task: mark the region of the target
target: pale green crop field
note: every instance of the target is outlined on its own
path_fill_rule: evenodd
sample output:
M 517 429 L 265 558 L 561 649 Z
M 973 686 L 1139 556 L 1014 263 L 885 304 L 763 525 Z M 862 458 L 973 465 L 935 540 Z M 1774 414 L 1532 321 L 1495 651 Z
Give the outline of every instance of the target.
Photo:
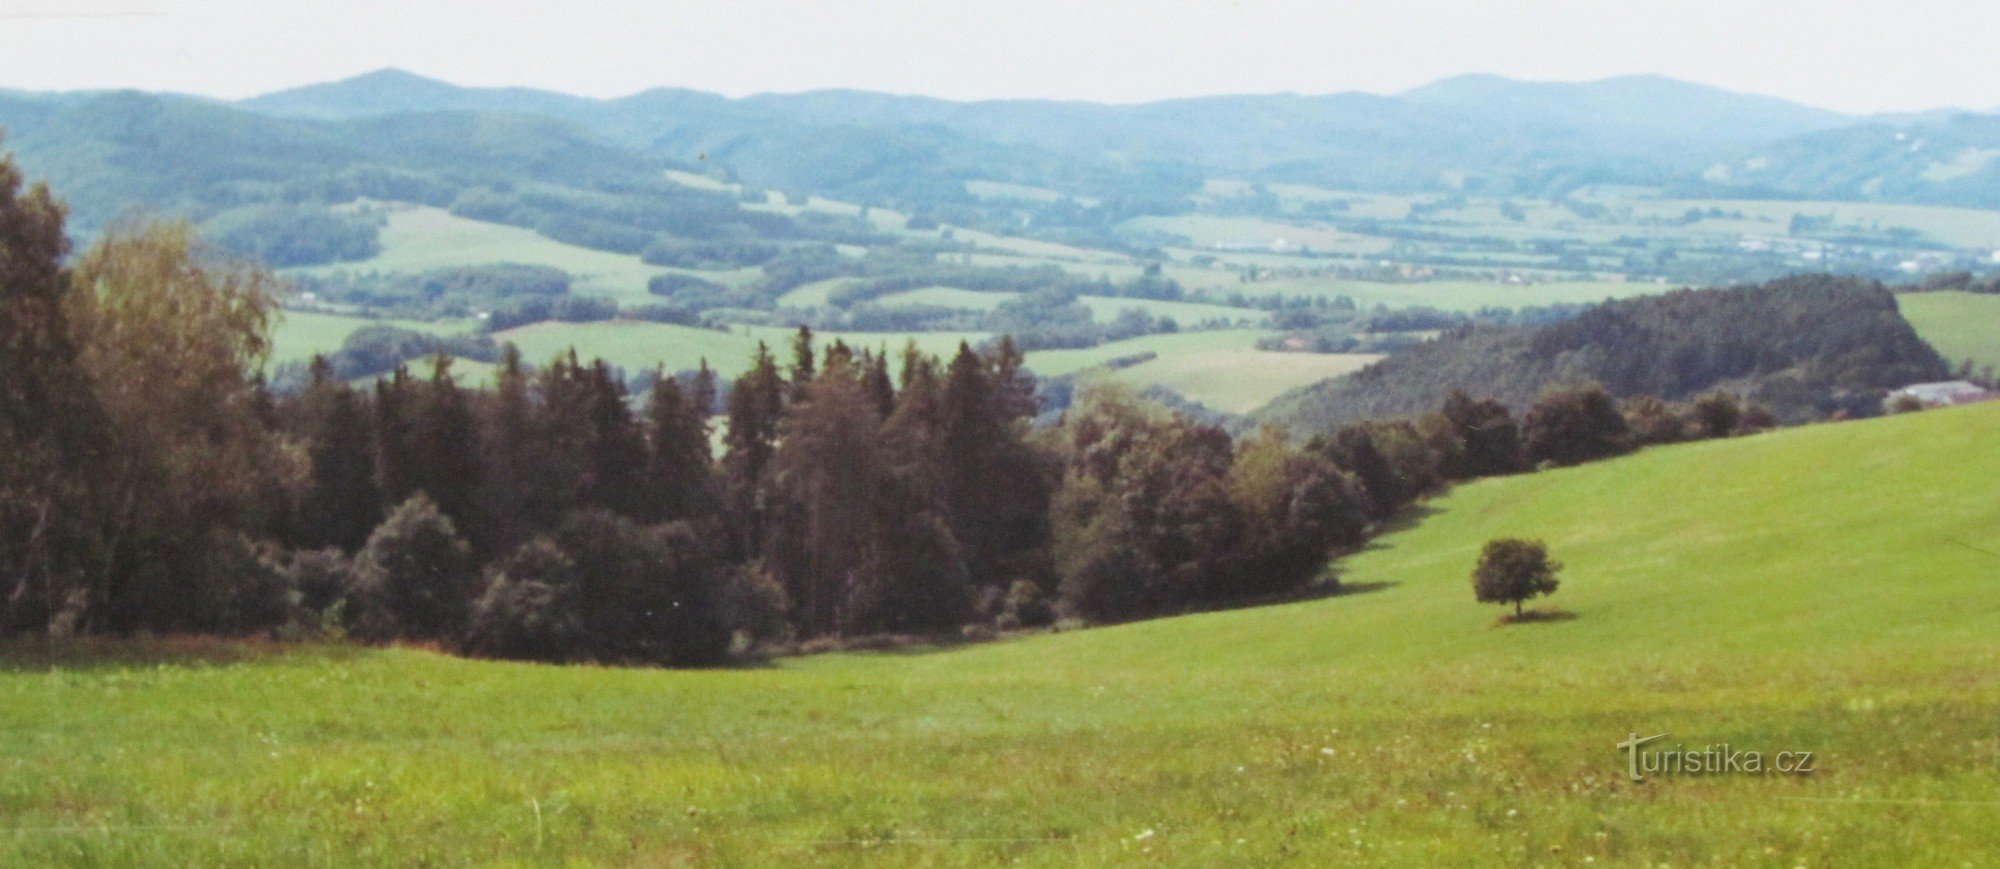
M 1897 304 L 1906 321 L 1954 367 L 1969 359 L 1978 367 L 1992 365 L 2000 368 L 2000 295 L 1959 292 L 1903 293 L 1897 296 Z
M 1933 206 L 1874 203 L 1758 201 L 1753 200 L 1634 200 L 1629 203 L 1637 215 L 1677 216 L 1692 208 L 1719 208 L 1728 212 L 1742 211 L 1747 217 L 1770 221 L 1776 234 L 1785 234 L 1795 213 L 1817 217 L 1831 214 L 1837 224 L 1910 228 L 1952 247 L 2000 249 L 2000 211 Z
M 1269 244 L 1281 242 L 1294 247 L 1303 246 L 1321 252 L 1373 254 L 1389 248 L 1388 240 L 1349 233 L 1328 227 L 1278 222 L 1254 217 L 1199 215 L 1178 215 L 1165 217 L 1139 217 L 1126 221 L 1124 226 L 1137 230 L 1169 232 L 1185 236 L 1198 247 L 1210 247 L 1220 244 Z
M 787 659 L 766 667 L 694 672 L 476 662 L 419 650 L 156 641 L 12 646 L 0 660 L 0 861 L 12 864 L 860 864 L 1479 865 L 1990 865 L 2000 853 L 2000 740 L 1993 715 L 2000 699 L 2000 533 L 2000 406 L 1985 405 L 1649 450 L 1618 461 L 1463 485 L 1335 567 L 1349 595 L 962 647 Z M 1499 534 L 1543 537 L 1565 566 L 1560 591 L 1541 606 L 1573 619 L 1498 627 L 1495 607 L 1474 605 L 1466 577 L 1482 542 Z M 1658 776 L 1634 783 L 1615 744 L 1633 734 L 1670 734 L 1660 745 L 1814 752 L 1812 775 Z
M 683 272 L 722 284 L 736 285 L 756 280 L 761 273 L 755 268 L 721 272 L 680 270 L 646 265 L 636 256 L 599 251 L 555 241 L 528 229 L 463 218 L 442 209 L 424 206 L 396 206 L 389 214 L 381 236 L 383 253 L 369 260 L 311 267 L 297 270 L 304 273 L 325 274 L 339 271 L 412 273 L 441 268 L 512 262 L 555 267 L 571 273 L 577 294 L 610 296 L 623 304 L 640 304 L 656 300 L 646 291 L 649 278 L 666 272 Z
M 1349 297 L 1366 309 L 1380 304 L 1391 308 L 1425 306 L 1451 311 L 1470 312 L 1485 307 L 1515 308 L 1563 304 L 1589 304 L 1611 299 L 1662 293 L 1679 287 L 1649 282 L 1586 281 L 1553 281 L 1519 284 L 1454 280 L 1390 283 L 1324 278 L 1288 278 L 1252 282 L 1233 288 L 1248 296 Z
M 279 310 L 273 327 L 271 361 L 278 363 L 310 360 L 311 356 L 336 352 L 351 333 L 365 326 L 383 325 L 438 334 L 448 334 L 470 330 L 472 322 L 458 320 L 430 322 L 409 320 L 375 319 L 356 316 L 287 310 Z
M 1140 388 L 1159 385 L 1216 410 L 1241 414 L 1257 410 L 1284 392 L 1356 371 L 1383 357 L 1369 354 L 1329 354 L 1267 351 L 1252 349 L 1218 349 L 1166 356 L 1099 375 Z
M 1094 320 L 1107 323 L 1124 311 L 1137 309 L 1156 317 L 1172 317 L 1185 328 L 1216 320 L 1235 326 L 1261 324 L 1269 319 L 1268 313 L 1257 309 L 1193 302 L 1087 295 L 1078 297 L 1078 301 L 1090 309 Z M 925 305 L 977 311 L 990 311 L 1019 294 L 1008 292 L 979 292 L 950 287 L 936 286 L 890 294 L 875 300 L 878 304 L 890 306 L 907 305 Z

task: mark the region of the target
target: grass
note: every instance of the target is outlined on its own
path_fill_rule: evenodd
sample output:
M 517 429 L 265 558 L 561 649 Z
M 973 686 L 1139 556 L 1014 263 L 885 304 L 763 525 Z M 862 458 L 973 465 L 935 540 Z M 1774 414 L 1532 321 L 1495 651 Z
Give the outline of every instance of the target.
M 1088 375 L 1109 377 L 1142 389 L 1154 385 L 1167 387 L 1187 398 L 1219 410 L 1241 413 L 1257 409 L 1285 391 L 1356 370 L 1381 357 L 1362 354 L 1325 354 L 1272 352 L 1255 349 L 1256 341 L 1273 333 L 1251 329 L 1227 329 L 1142 336 L 1083 349 L 1034 351 L 1027 354 L 1026 367 L 1043 377 L 1077 374 L 1118 359 L 1146 353 L 1157 354 L 1157 358 L 1117 370 Z
M 1668 285 L 1644 282 L 1593 281 L 1555 281 L 1520 284 L 1459 280 L 1392 283 L 1326 278 L 1302 278 L 1259 281 L 1235 287 L 1247 296 L 1347 296 L 1366 309 L 1380 304 L 1392 308 L 1423 306 L 1468 313 L 1486 307 L 1516 308 L 1564 304 L 1589 304 L 1611 299 L 1660 293 L 1675 288 Z
M 641 304 L 657 300 L 647 292 L 647 282 L 657 274 L 679 271 L 731 286 L 755 280 L 760 273 L 756 268 L 725 272 L 687 271 L 647 265 L 636 256 L 593 250 L 552 240 L 528 229 L 463 218 L 434 207 L 396 206 L 381 234 L 383 253 L 370 260 L 301 269 L 314 274 L 342 271 L 420 272 L 432 269 L 508 262 L 551 266 L 571 273 L 577 293 L 609 296 L 624 304 Z
M 1953 291 L 1900 294 L 1896 302 L 1904 317 L 1925 341 L 1929 342 L 1953 367 L 1966 360 L 1971 360 L 1976 368 L 1986 366 L 2000 367 L 2000 296 Z
M 472 324 L 468 321 L 451 321 L 429 322 L 409 320 L 377 319 L 346 315 L 286 310 L 279 312 L 279 318 L 272 331 L 272 361 L 279 363 L 309 360 L 313 355 L 330 353 L 338 349 L 350 334 L 364 326 L 383 325 L 439 334 L 449 334 L 468 330 Z
M 1165 862 L 1180 865 L 1341 864 L 1984 865 L 2000 852 L 2000 745 L 1992 726 L 2000 695 L 2000 563 L 2000 505 L 1985 482 L 2000 472 L 2000 408 L 1987 405 L 1650 450 L 1625 460 L 1465 485 L 1337 568 L 1353 593 L 1319 600 L 924 652 L 825 655 L 737 671 L 679 672 L 472 662 L 423 651 L 189 643 L 17 646 L 0 663 L 0 862 L 125 864 L 642 863 L 864 864 Z M 1466 575 L 1483 540 L 1512 533 L 1543 537 L 1567 567 L 1551 604 L 1575 618 L 1495 627 L 1500 608 L 1473 604 Z M 1614 745 L 1632 733 L 1671 733 L 1667 743 L 1816 752 L 1813 776 L 1659 777 L 1633 784 Z

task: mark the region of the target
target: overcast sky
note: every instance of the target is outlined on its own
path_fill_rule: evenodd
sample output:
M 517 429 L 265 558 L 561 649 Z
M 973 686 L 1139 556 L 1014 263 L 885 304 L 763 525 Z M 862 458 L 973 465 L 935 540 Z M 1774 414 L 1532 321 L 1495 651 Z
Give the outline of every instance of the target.
M 2000 6 L 1992 0 L 1154 0 L 574 0 L 341 0 L 0 0 L 0 88 L 49 89 L 132 87 L 237 97 L 394 66 L 463 84 L 532 86 L 596 96 L 615 96 L 663 85 L 731 94 L 844 87 L 955 98 L 1044 97 L 1123 102 L 1218 93 L 1397 91 L 1463 72 L 1492 72 L 1524 79 L 1569 81 L 1651 72 L 1850 111 L 2000 107 Z

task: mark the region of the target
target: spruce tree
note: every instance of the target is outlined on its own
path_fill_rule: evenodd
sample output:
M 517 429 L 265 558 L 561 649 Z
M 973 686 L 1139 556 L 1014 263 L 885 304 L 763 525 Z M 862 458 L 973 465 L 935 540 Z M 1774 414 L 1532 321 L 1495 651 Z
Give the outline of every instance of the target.
M 710 512 L 714 505 L 712 457 L 708 427 L 701 409 L 683 389 L 678 379 L 663 375 L 657 377 L 648 402 L 646 413 L 650 452 L 647 479 L 650 509 L 648 518 L 664 521 L 688 519 Z
M 368 409 L 360 394 L 351 386 L 335 379 L 326 357 L 315 355 L 309 367 L 309 384 L 299 400 L 303 415 L 301 426 L 310 465 L 310 484 L 300 503 L 300 538 L 306 548 L 337 547 L 350 553 L 361 545 L 382 516 L 382 500 L 376 482 L 375 450 Z

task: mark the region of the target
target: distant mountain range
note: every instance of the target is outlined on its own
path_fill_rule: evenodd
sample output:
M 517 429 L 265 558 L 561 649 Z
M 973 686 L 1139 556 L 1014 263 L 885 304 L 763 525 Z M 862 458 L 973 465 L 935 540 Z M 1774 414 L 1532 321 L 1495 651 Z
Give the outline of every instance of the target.
M 446 173 L 462 184 L 517 179 L 581 186 L 614 185 L 667 166 L 702 168 L 765 187 L 916 209 L 970 204 L 968 179 L 1026 184 L 1080 196 L 1138 201 L 1182 199 L 1213 176 L 1396 192 L 1451 190 L 1550 197 L 1590 184 L 1637 184 L 1688 195 L 1871 200 L 2000 207 L 2000 115 L 1948 112 L 1866 118 L 1649 75 L 1573 84 L 1535 83 L 1483 75 L 1461 76 L 1399 94 L 1212 96 L 1126 106 L 1030 99 L 966 102 L 841 90 L 738 98 L 663 88 L 608 101 L 524 88 L 469 88 L 392 69 L 227 103 L 194 97 L 126 92 L 52 94 L 0 93 L 0 126 L 30 172 L 56 181 L 86 219 L 98 221 L 135 204 L 163 207 L 220 207 L 255 198 L 266 186 L 300 196 L 299 178 Z

